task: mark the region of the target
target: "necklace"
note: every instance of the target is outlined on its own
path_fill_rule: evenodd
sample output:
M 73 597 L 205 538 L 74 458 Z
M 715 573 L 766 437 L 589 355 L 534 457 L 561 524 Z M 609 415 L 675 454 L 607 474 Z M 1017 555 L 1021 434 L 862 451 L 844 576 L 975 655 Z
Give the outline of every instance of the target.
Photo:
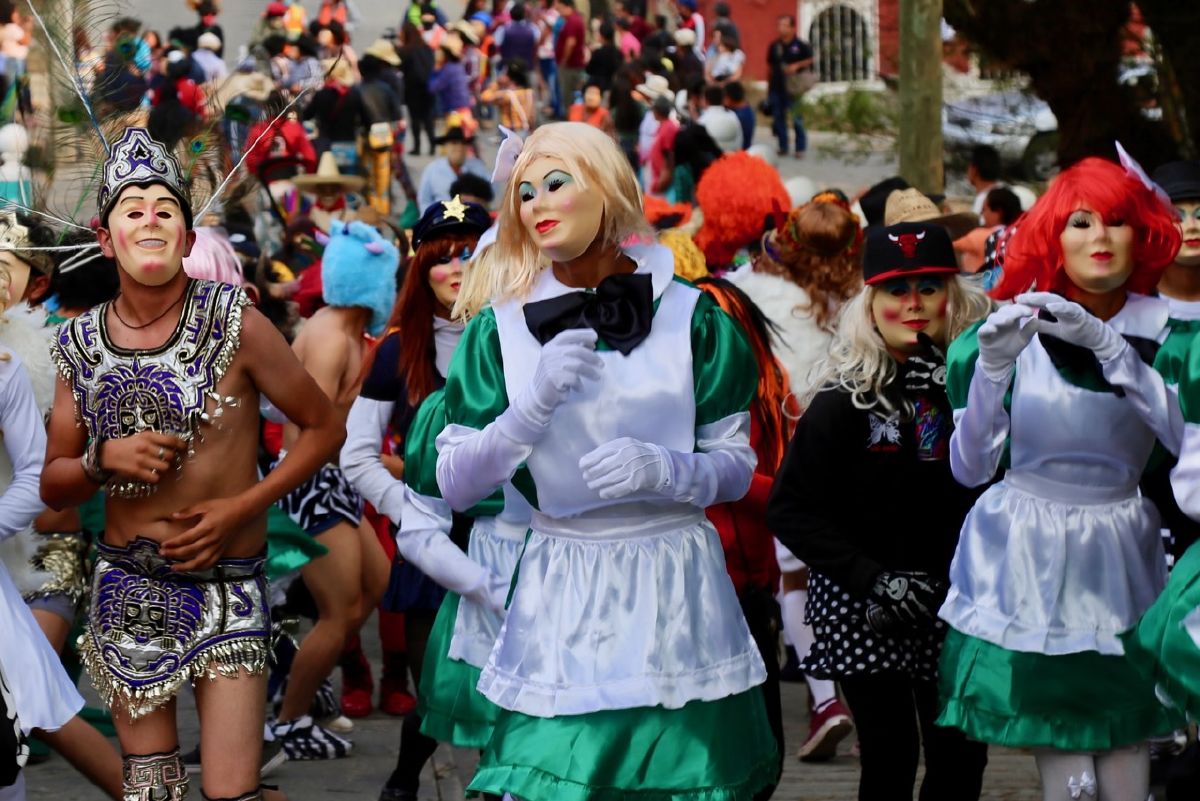
M 119 300 L 120 294 L 112 302 L 111 307 L 118 320 L 127 328 L 131 330 L 140 330 L 146 328 L 160 320 L 178 304 L 182 301 L 187 291 L 187 285 L 185 284 L 184 290 L 176 300 L 155 317 L 144 324 L 138 325 L 133 325 L 127 322 L 121 315 L 117 306 L 117 300 Z

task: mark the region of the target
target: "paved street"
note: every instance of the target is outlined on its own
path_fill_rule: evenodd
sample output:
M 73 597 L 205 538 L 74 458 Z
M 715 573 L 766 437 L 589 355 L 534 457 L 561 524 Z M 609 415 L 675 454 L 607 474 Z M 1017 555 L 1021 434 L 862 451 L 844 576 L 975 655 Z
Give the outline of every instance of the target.
M 393 767 L 399 739 L 399 719 L 377 713 L 356 722 L 353 756 L 334 762 L 287 762 L 269 781 L 280 784 L 293 801 L 323 801 L 327 799 L 373 801 Z M 847 801 L 856 797 L 859 762 L 849 753 L 853 738 L 843 741 L 841 755 L 830 764 L 810 765 L 788 758 L 783 781 L 773 797 L 774 801 Z M 1034 761 L 1028 754 L 993 748 L 985 779 L 983 801 L 1035 801 L 1040 798 Z M 60 757 L 52 756 L 48 762 L 28 768 L 29 801 L 103 801 L 104 795 L 81 780 Z M 475 763 L 475 753 L 442 746 L 425 772 L 420 798 L 441 801 L 461 801 Z M 787 749 L 792 755 L 808 733 L 804 684 L 783 684 Z M 185 751 L 197 743 L 197 727 L 190 697 L 183 698 L 180 707 L 181 743 Z M 364 645 L 375 666 L 379 664 L 379 646 L 373 619 L 364 628 Z M 96 699 L 89 686 L 86 696 L 93 704 Z

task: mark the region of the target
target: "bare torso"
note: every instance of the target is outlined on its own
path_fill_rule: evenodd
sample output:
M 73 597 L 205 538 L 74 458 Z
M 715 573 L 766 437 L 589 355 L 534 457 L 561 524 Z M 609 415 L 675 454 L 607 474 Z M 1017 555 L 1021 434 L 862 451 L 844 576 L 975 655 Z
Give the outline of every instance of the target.
M 189 529 L 193 521 L 172 519 L 172 515 L 199 502 L 237 495 L 258 480 L 257 468 L 259 404 L 258 390 L 250 379 L 244 357 L 239 352 L 216 387 L 220 396 L 237 398 L 236 404 L 224 404 L 222 415 L 202 424 L 194 446 L 195 456 L 181 458 L 176 469 L 163 476 L 150 496 L 134 499 L 106 498 L 105 540 L 109 545 L 124 546 L 139 536 L 163 542 Z M 169 324 L 131 333 L 114 324 L 111 308 L 108 312 L 110 337 L 120 347 L 148 349 L 166 340 L 174 330 L 178 315 L 169 315 Z M 255 555 L 265 548 L 266 518 L 264 513 L 230 536 L 224 555 L 230 558 Z M 215 403 L 210 400 L 206 409 L 211 413 Z
M 326 392 L 333 403 L 338 420 L 344 421 L 360 389 L 362 366 L 369 344 L 362 332 L 369 313 L 359 309 L 326 307 L 317 312 L 304 325 L 292 344 L 293 352 Z M 294 424 L 286 423 L 283 432 L 283 449 L 289 449 L 300 432 Z

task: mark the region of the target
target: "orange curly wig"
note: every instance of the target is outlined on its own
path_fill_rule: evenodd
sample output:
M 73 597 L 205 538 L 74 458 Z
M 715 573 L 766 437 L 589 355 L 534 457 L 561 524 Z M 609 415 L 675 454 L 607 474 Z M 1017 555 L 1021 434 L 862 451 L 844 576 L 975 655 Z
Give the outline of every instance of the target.
M 738 250 L 759 240 L 764 231 L 766 219 L 771 215 L 785 213 L 791 207 L 790 198 L 777 171 L 762 159 L 740 151 L 723 155 L 703 173 L 696 190 L 696 197 L 704 218 L 702 226 L 695 238 L 710 267 L 723 268 L 731 264 Z

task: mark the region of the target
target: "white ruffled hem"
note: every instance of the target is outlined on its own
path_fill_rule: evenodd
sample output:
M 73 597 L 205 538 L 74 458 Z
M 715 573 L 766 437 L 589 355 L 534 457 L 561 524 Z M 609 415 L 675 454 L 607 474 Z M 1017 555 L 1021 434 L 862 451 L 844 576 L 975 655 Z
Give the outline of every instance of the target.
M 985 641 L 1012 651 L 1059 655 L 1091 651 L 1107 655 L 1125 655 L 1119 636 L 1122 630 L 1087 630 L 1033 626 L 989 608 L 978 606 L 952 586 L 938 616 L 959 632 Z
M 448 651 L 448 657 L 481 668 L 485 665 L 502 627 L 504 615 L 463 597 L 460 602 Z M 524 537 L 515 540 L 505 531 L 498 533 L 494 525 L 484 525 L 480 519 L 472 530 L 468 546 L 468 555 L 479 564 L 502 577 L 512 577 L 524 546 Z
M 764 682 L 766 678 L 765 666 L 756 651 L 692 673 L 677 676 L 661 675 L 645 675 L 594 685 L 538 685 L 516 675 L 501 673 L 490 665 L 483 670 L 477 689 L 492 702 L 503 708 L 538 717 L 553 717 L 584 714 L 605 710 L 658 706 L 675 710 L 693 701 L 713 701 L 743 692 Z
M 691 518 L 680 528 L 646 535 L 654 515 L 638 520 L 606 521 L 602 539 L 545 534 L 534 529 L 526 545 L 508 614 L 482 672 L 478 690 L 500 707 L 541 718 L 645 706 L 678 708 L 693 700 L 712 701 L 750 689 L 766 680 L 765 666 L 747 626 L 726 568 L 719 537 L 707 520 Z

